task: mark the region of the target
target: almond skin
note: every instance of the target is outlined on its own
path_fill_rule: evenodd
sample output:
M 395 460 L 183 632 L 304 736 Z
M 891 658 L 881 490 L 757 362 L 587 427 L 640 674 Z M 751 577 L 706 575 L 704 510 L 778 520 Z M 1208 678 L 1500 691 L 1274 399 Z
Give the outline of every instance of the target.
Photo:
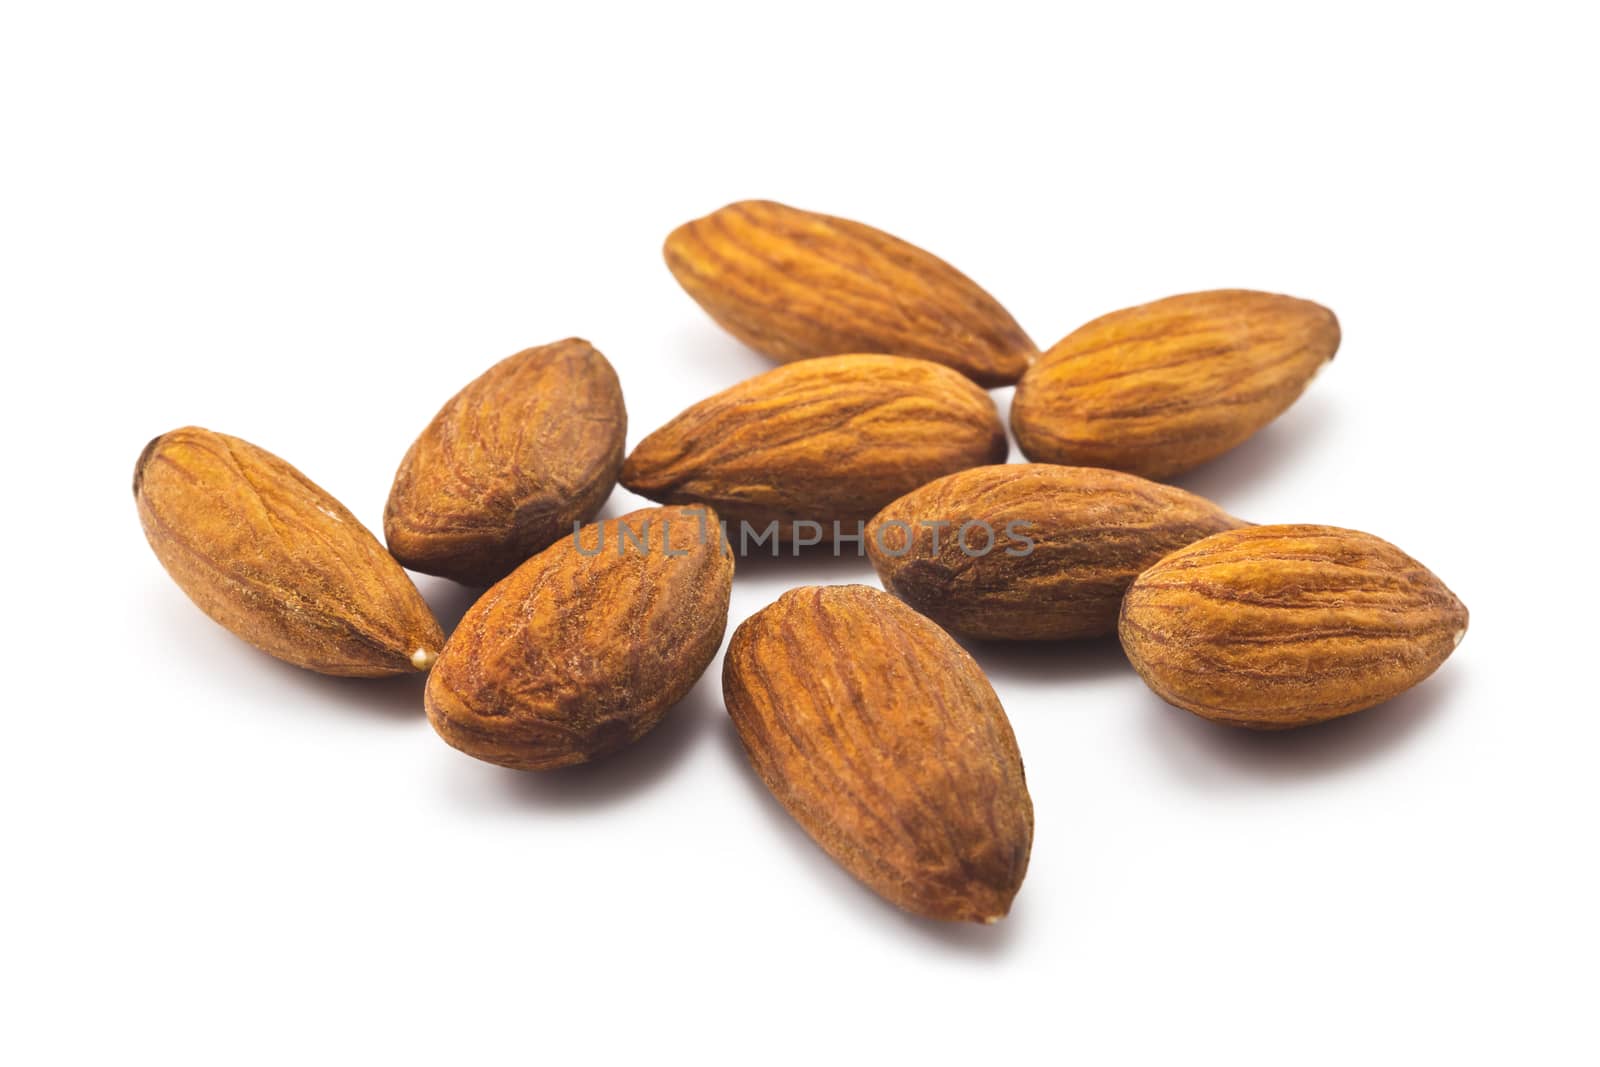
M 626 415 L 617 376 L 603 355 L 585 341 L 575 338 L 519 352 L 499 363 L 461 390 L 443 407 L 405 455 L 395 478 L 384 516 L 385 538 L 393 555 L 411 569 L 476 586 L 489 586 L 596 514 L 615 486 L 624 451 Z
M 407 574 L 347 509 L 288 463 L 241 439 L 190 426 L 163 435 L 148 443 L 137 463 L 132 487 L 146 537 L 164 567 L 191 600 L 215 621 L 260 650 L 296 666 L 330 675 L 377 677 L 428 669 L 444 641 L 440 628 Z
M 1138 574 L 1172 551 L 1242 523 L 1200 496 L 1129 474 L 1101 469 L 1034 464 L 1004 464 L 966 470 L 937 480 L 891 503 L 869 524 L 866 548 L 885 587 L 951 632 L 968 638 L 998 640 L 1052 640 L 1102 637 L 1115 632 L 1123 594 Z
M 1424 680 L 1444 662 L 1467 632 L 1468 610 L 1434 574 L 1392 545 L 1366 533 L 1325 526 L 1258 526 L 1219 534 L 1175 552 L 1141 575 L 1128 590 L 1118 628 L 1127 656 L 1150 687 L 1167 702 L 1217 722 L 1261 729 L 1281 729 L 1318 723 L 1378 705 Z
M 1011 410 L 1011 426 L 1025 455 L 1034 461 L 1112 468 L 1158 479 L 1180 474 L 1238 445 L 1286 410 L 1339 347 L 1340 329 L 1333 313 L 1317 304 L 1285 296 L 1242 290 L 1222 290 L 1177 296 L 1106 315 L 1078 329 L 1044 354 L 1019 383 Z
M 730 642 L 722 675 L 726 705 L 754 769 L 783 806 L 838 863 L 884 898 L 917 915 L 943 920 L 992 922 L 1006 915 L 1027 869 L 1034 819 L 1016 741 L 1000 702 L 977 664 L 944 631 L 888 594 L 858 585 L 797 588 L 742 623 Z
M 445 742 L 477 758 L 516 769 L 544 770 L 598 759 L 642 737 L 689 691 L 716 654 L 725 632 L 734 563 L 711 512 L 702 508 L 649 508 L 586 526 L 531 559 L 485 593 L 462 619 L 431 673 L 424 697 L 429 720 Z
M 830 538 L 834 521 L 850 534 L 889 502 L 934 478 L 965 468 L 1004 459 L 1009 445 L 991 397 L 960 374 L 931 362 L 880 355 L 843 355 L 809 360 L 768 371 L 696 404 L 647 437 L 627 457 L 620 480 L 627 489 L 663 503 L 704 503 L 726 518 L 762 528 L 776 520 L 785 540 L 798 520 L 818 522 Z
M 1015 383 L 1038 353 L 1034 344 L 1000 303 L 960 272 L 931 254 L 869 226 L 768 201 L 743 201 L 677 228 L 668 238 L 663 252 L 669 268 L 690 296 L 722 326 L 751 347 L 781 362 L 856 352 L 883 352 L 926 359 L 949 366 L 987 387 Z

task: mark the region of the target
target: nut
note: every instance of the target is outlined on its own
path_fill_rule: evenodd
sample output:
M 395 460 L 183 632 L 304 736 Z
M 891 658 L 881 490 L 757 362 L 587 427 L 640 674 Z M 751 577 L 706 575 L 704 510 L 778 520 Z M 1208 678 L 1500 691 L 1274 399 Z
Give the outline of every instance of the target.
M 1119 627 L 1123 648 L 1146 683 L 1167 702 L 1214 721 L 1266 730 L 1296 727 L 1351 714 L 1384 702 L 1427 678 L 1445 661 L 1466 633 L 1468 610 L 1434 574 L 1392 545 L 1368 534 L 1324 525 L 1257 526 L 1218 534 L 1173 553 L 1136 579 L 1124 600 Z
M 242 440 L 190 426 L 160 436 L 147 445 L 137 463 L 132 487 L 145 534 L 161 563 L 192 601 L 214 620 L 260 650 L 299 667 L 331 675 L 375 677 L 428 669 L 444 641 L 440 628 L 409 577 L 366 528 L 336 500 L 280 458 Z
M 894 598 L 864 585 L 796 588 L 747 620 L 735 631 L 725 658 L 723 684 L 726 705 L 754 769 L 783 806 L 838 863 L 884 898 L 915 914 L 937 919 L 992 922 L 1006 915 L 1025 874 L 1032 842 L 1033 814 L 1016 741 L 998 698 L 977 665 L 944 631 Z
M 1015 383 L 1038 352 L 1035 345 L 997 301 L 954 267 L 916 247 L 866 225 L 764 201 L 735 203 L 675 230 L 665 242 L 665 261 L 681 285 L 719 324 L 751 347 L 781 362 L 856 352 L 882 352 L 927 359 L 952 367 L 986 387 Z
M 768 371 L 696 404 L 641 441 L 624 463 L 620 482 L 629 490 L 663 503 L 701 503 L 713 506 L 724 518 L 762 526 L 777 521 L 786 540 L 799 522 L 816 522 L 830 533 L 834 521 L 855 530 L 892 500 L 936 477 L 1004 458 L 1009 445 L 990 396 L 958 373 L 931 362 L 880 355 L 843 355 L 809 360 Z
M 669 708 L 685 696 L 714 657 L 725 633 L 733 564 L 714 515 L 704 508 L 647 508 L 585 527 L 529 560 L 487 592 L 464 616 L 431 673 L 424 700 L 432 726 L 447 743 L 478 758 L 513 768 L 542 770 L 594 760 L 633 742 L 655 727 Z
M 396 558 L 411 569 L 478 586 L 489 586 L 596 514 L 614 487 L 622 460 L 627 418 L 617 377 L 607 360 L 587 342 L 575 338 L 520 352 L 500 362 L 460 391 L 442 408 L 404 456 L 395 478 L 384 516 L 385 539 Z
M 1035 464 L 1006 464 L 976 468 L 943 477 L 891 503 L 868 526 L 867 550 L 886 588 L 954 634 L 976 639 L 1049 640 L 1101 637 L 1114 632 L 1124 591 L 1139 573 L 1175 549 L 1242 523 L 1200 496 L 1128 474 L 1103 469 Z
M 1156 479 L 1177 475 L 1240 444 L 1288 408 L 1338 348 L 1341 333 L 1333 313 L 1317 304 L 1284 296 L 1241 290 L 1221 290 L 1173 297 L 1106 315 L 1078 329 L 1044 354 L 1019 382 L 1011 410 L 1011 426 L 1025 455 L 1034 461 L 1113 468 Z

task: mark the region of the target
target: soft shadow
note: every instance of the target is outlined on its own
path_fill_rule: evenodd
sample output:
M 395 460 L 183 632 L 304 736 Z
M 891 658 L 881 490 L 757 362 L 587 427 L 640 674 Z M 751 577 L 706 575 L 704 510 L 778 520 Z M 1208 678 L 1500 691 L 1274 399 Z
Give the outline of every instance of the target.
M 1239 446 L 1181 476 L 1166 480 L 1184 489 L 1220 503 L 1226 508 L 1230 498 L 1248 493 L 1300 462 L 1304 454 L 1329 436 L 1335 421 L 1334 406 L 1324 398 L 1310 397 L 1302 400 Z
M 720 679 L 708 671 L 685 698 L 667 712 L 660 725 L 633 744 L 596 762 L 543 772 L 521 771 L 480 764 L 488 772 L 498 776 L 493 796 L 506 804 L 550 810 L 593 809 L 619 803 L 654 785 L 679 764 L 714 716 L 721 717 Z
M 262 654 L 268 668 L 280 673 L 286 684 L 315 695 L 320 704 L 336 704 L 340 707 L 394 721 L 420 721 L 424 716 L 423 692 L 427 675 L 418 673 L 382 678 L 351 678 L 323 675 L 287 664 Z
M 1010 412 L 1015 393 L 1015 386 L 1002 386 L 987 390 L 995 405 L 1001 424 L 1009 430 L 1010 424 Z M 1027 462 L 1026 457 L 1022 456 L 1014 438 L 1007 432 L 1007 456 L 999 462 Z
M 969 956 L 993 960 L 1002 958 L 1022 936 L 1022 909 L 1027 906 L 1014 901 L 1008 916 L 992 924 L 944 921 L 919 917 L 892 905 L 856 882 L 858 891 L 869 896 L 877 911 L 892 914 L 899 924 L 920 940 L 937 944 L 944 950 Z
M 882 924 L 888 914 L 895 924 L 923 942 L 933 943 L 951 951 L 982 958 L 997 958 L 1022 937 L 1019 909 L 1014 903 L 1010 916 L 992 925 L 950 922 L 918 917 L 884 900 L 838 865 L 783 808 L 754 771 L 731 723 L 725 719 L 718 733 L 718 746 L 752 797 L 752 809 L 763 812 L 777 837 L 787 843 L 799 864 L 817 881 L 820 891 L 830 892 L 873 923 Z
M 465 614 L 486 591 L 482 588 L 463 585 L 447 579 L 417 575 L 414 579 L 425 601 L 429 606 L 447 638 L 451 635 Z
M 1055 682 L 1089 681 L 1129 674 L 1131 670 L 1118 640 L 1114 636 L 1090 640 L 1006 642 L 960 639 L 960 643 L 970 652 L 997 687 L 1009 682 Z
M 674 331 L 672 350 L 693 352 L 695 361 L 702 366 L 721 369 L 727 375 L 727 386 L 773 369 L 781 364 L 762 355 L 719 327 L 709 317 Z
M 299 709 L 303 704 L 312 714 L 320 714 L 325 704 L 382 721 L 410 723 L 422 718 L 425 674 L 413 673 L 383 678 L 354 678 L 325 675 L 286 663 L 256 648 L 205 617 L 172 590 L 152 587 L 144 600 L 143 624 L 162 633 L 167 646 L 186 650 L 183 663 L 170 669 L 208 674 L 237 686 L 241 678 L 248 687 L 268 693 L 274 702 Z
M 877 586 L 877 579 L 869 558 L 855 553 L 853 545 L 844 545 L 835 556 L 833 546 L 825 544 L 800 548 L 797 555 L 792 545 L 782 545 L 775 556 L 769 546 L 754 547 L 746 554 L 740 556 L 734 544 L 736 572 L 740 577 L 782 579 L 798 584 L 834 584 L 851 580 Z
M 589 523 L 597 523 L 619 518 L 634 511 L 649 507 L 659 506 L 653 501 L 645 500 L 641 501 L 624 490 L 615 489 Z
M 1216 724 L 1168 704 L 1146 691 L 1146 719 L 1155 747 L 1189 783 L 1204 788 L 1233 787 L 1243 778 L 1274 782 L 1318 777 L 1368 762 L 1398 748 L 1436 719 L 1462 682 L 1462 671 L 1445 666 L 1439 674 L 1382 705 L 1326 723 L 1285 731 L 1256 731 Z

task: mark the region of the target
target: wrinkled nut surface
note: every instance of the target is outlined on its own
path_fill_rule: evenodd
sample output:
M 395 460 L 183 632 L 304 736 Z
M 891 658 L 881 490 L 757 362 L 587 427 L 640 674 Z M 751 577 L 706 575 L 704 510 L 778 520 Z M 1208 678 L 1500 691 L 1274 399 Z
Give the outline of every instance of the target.
M 676 229 L 665 242 L 665 261 L 680 284 L 719 324 L 754 349 L 782 362 L 856 352 L 881 352 L 926 359 L 952 367 L 985 387 L 1015 383 L 1038 353 L 1036 347 L 1003 306 L 970 279 L 937 257 L 867 225 L 764 201 L 747 201 L 733 204 Z
M 1104 469 L 1034 464 L 1002 464 L 959 472 L 933 482 L 888 505 L 868 526 L 867 550 L 886 588 L 951 632 L 971 638 L 998 640 L 1050 640 L 1100 637 L 1115 633 L 1122 596 L 1134 577 L 1172 551 L 1242 523 L 1200 496 L 1129 474 Z
M 837 862 L 880 895 L 909 912 L 934 919 L 991 922 L 1006 915 L 1027 869 L 1034 819 L 1016 741 L 1000 702 L 976 662 L 944 631 L 888 594 L 861 585 L 794 589 L 744 622 L 731 639 L 723 669 L 725 703 L 755 770 L 782 805 Z
M 1394 546 L 1366 533 L 1325 526 L 1259 526 L 1219 534 L 1177 551 L 1140 576 L 1129 589 L 1121 614 L 1120 637 L 1131 662 L 1153 691 L 1171 704 L 1220 723 L 1264 729 L 1298 727 L 1357 712 L 1392 698 L 1430 676 L 1449 656 L 1468 629 L 1468 610 L 1434 574 Z
M 624 463 L 620 482 L 629 490 L 663 503 L 705 503 L 729 520 L 750 523 L 758 532 L 777 521 L 780 539 L 788 540 L 798 522 L 817 522 L 825 539 L 832 539 L 834 521 L 850 536 L 887 503 L 932 479 L 959 470 L 1004 459 L 1009 444 L 990 396 L 955 371 L 927 361 L 880 355 L 845 355 L 814 359 L 774 369 L 699 402 L 641 441 Z M 815 533 L 801 526 L 798 538 Z
M 440 628 L 407 574 L 347 509 L 288 463 L 244 440 L 190 426 L 163 435 L 147 444 L 137 463 L 132 487 L 145 534 L 161 563 L 192 601 L 214 620 L 258 649 L 296 666 L 331 675 L 377 677 L 428 669 L 444 641 Z
M 574 523 L 591 520 L 614 488 L 623 457 L 627 418 L 617 376 L 607 360 L 587 342 L 576 338 L 522 351 L 498 363 L 459 392 L 439 412 L 407 452 L 396 475 L 384 516 L 385 538 L 394 557 L 411 569 L 477 586 L 493 584 L 531 556 L 572 532 Z
M 544 770 L 600 758 L 642 737 L 686 694 L 714 657 L 725 632 L 734 564 L 713 514 L 704 508 L 649 508 L 584 527 L 534 557 L 487 591 L 462 619 L 430 675 L 424 698 L 430 722 L 445 742 L 477 758 L 517 769 Z
M 1106 315 L 1078 329 L 1044 354 L 1020 381 L 1011 408 L 1011 426 L 1025 455 L 1033 461 L 1112 468 L 1156 479 L 1177 475 L 1238 445 L 1286 410 L 1338 348 L 1341 330 L 1333 313 L 1317 304 L 1285 296 L 1244 290 L 1222 290 L 1177 296 Z

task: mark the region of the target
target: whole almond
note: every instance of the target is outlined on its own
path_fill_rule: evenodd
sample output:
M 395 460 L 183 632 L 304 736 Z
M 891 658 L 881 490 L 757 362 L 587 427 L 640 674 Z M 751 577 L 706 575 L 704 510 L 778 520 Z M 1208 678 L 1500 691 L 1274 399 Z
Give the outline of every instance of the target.
M 935 919 L 992 922 L 1006 915 L 1026 872 L 1033 835 L 1033 813 L 1015 738 L 998 698 L 974 660 L 941 629 L 894 598 L 864 585 L 796 588 L 747 620 L 735 631 L 725 658 L 723 684 L 726 705 L 751 762 L 776 799 L 838 863 L 884 898 L 915 914 Z
M 477 758 L 517 769 L 543 770 L 597 759 L 642 737 L 688 692 L 716 654 L 724 635 L 734 566 L 714 513 L 702 508 L 649 508 L 583 527 L 531 559 L 486 592 L 462 619 L 431 673 L 424 698 L 431 725 L 447 743 Z
M 971 469 L 941 478 L 889 504 L 869 525 L 866 547 L 885 587 L 951 632 L 975 639 L 1048 640 L 1100 637 L 1115 632 L 1123 594 L 1137 575 L 1173 550 L 1242 523 L 1200 496 L 1128 474 L 1104 469 L 1033 464 L 1005 464 Z
M 1034 461 L 1113 468 L 1156 479 L 1177 475 L 1238 445 L 1286 410 L 1338 348 L 1341 330 L 1333 313 L 1317 304 L 1285 296 L 1242 290 L 1223 290 L 1177 296 L 1106 315 L 1078 329 L 1044 354 L 1019 383 L 1011 409 L 1011 426 L 1025 455 Z
M 1125 598 L 1119 629 L 1124 650 L 1146 683 L 1167 702 L 1219 723 L 1265 729 L 1302 726 L 1354 713 L 1386 701 L 1429 677 L 1449 656 L 1468 629 L 1468 610 L 1433 573 L 1389 543 L 1364 533 L 1324 525 L 1259 526 L 1218 534 L 1173 553 L 1136 579 Z
M 234 437 L 191 426 L 164 434 L 147 444 L 137 463 L 132 488 L 146 537 L 164 567 L 191 600 L 215 621 L 264 652 L 300 667 L 331 675 L 375 677 L 428 669 L 444 641 L 440 628 L 408 576 L 365 527 L 335 499 L 279 457 Z
M 385 539 L 396 558 L 411 569 L 478 586 L 491 585 L 528 558 L 572 532 L 574 524 L 592 519 L 613 489 L 623 456 L 627 417 L 617 376 L 603 355 L 585 341 L 574 338 L 520 352 L 500 362 L 460 391 L 441 409 L 406 454 L 396 475 L 384 516 Z
M 720 325 L 753 348 L 781 362 L 856 352 L 883 352 L 926 359 L 950 366 L 985 386 L 1015 383 L 1038 352 L 1035 345 L 996 299 L 941 259 L 867 225 L 766 201 L 747 201 L 733 204 L 676 229 L 665 242 L 665 261 L 680 284 Z
M 879 355 L 843 355 L 816 359 L 773 369 L 696 404 L 644 439 L 625 460 L 620 481 L 627 489 L 663 503 L 709 503 L 725 518 L 761 527 L 776 521 L 785 540 L 801 521 L 816 522 L 831 538 L 833 522 L 852 535 L 884 505 L 925 482 L 960 469 L 1003 459 L 1009 445 L 991 397 L 960 374 L 932 362 Z

